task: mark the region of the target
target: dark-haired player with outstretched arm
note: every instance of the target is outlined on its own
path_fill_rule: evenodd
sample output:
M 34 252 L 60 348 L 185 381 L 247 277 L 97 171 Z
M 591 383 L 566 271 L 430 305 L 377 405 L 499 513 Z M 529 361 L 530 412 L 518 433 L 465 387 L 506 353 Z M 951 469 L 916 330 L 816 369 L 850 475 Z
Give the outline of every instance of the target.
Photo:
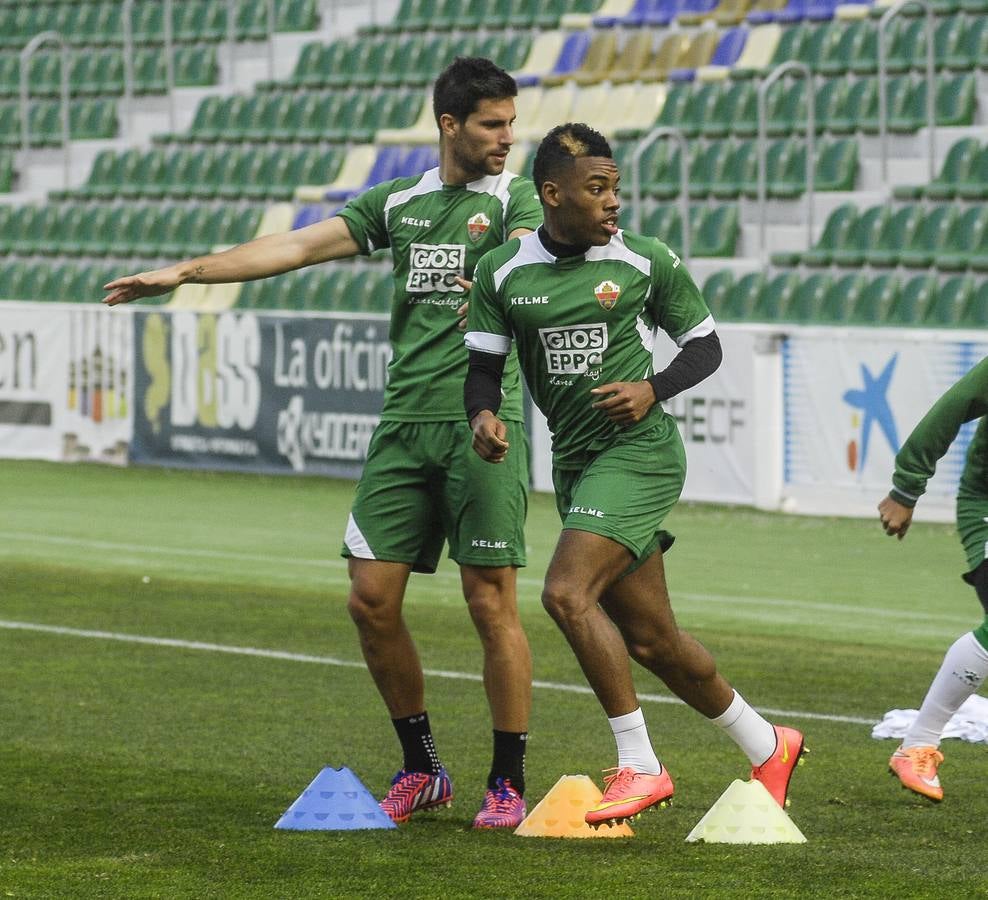
M 719 367 L 722 352 L 708 308 L 678 256 L 658 240 L 622 231 L 617 225 L 619 173 L 606 139 L 584 124 L 567 124 L 551 130 L 537 150 L 533 173 L 543 207 L 544 226 L 487 254 L 476 269 L 466 339 L 471 359 L 463 396 L 477 454 L 497 467 L 507 464 L 516 449 L 500 415 L 500 386 L 513 343 L 533 399 L 546 416 L 553 438 L 553 481 L 563 528 L 545 578 L 543 604 L 567 639 L 608 718 L 617 746 L 618 760 L 599 804 L 585 814 L 590 825 L 627 819 L 672 797 L 674 784 L 653 750 L 631 677 L 629 657 L 657 675 L 680 698 L 724 729 L 752 761 L 752 776 L 762 782 L 778 803 L 785 804 L 791 774 L 804 748 L 800 731 L 768 723 L 721 676 L 709 651 L 676 624 L 666 586 L 662 557 L 674 539 L 661 526 L 682 492 L 686 455 L 675 421 L 659 403 L 702 381 Z M 682 348 L 667 369 L 653 375 L 651 347 L 660 328 Z
M 508 466 L 491 468 L 469 450 L 469 429 L 462 416 L 462 386 L 468 362 L 459 327 L 466 297 L 459 279 L 470 278 L 481 255 L 510 238 L 526 234 L 541 222 L 541 210 L 531 181 L 508 172 L 504 163 L 512 145 L 517 87 L 512 77 L 486 58 L 457 58 L 436 80 L 432 103 L 439 131 L 440 165 L 420 175 L 381 183 L 350 202 L 337 216 L 295 231 L 264 237 L 224 252 L 110 282 L 105 302 L 111 305 L 168 292 L 184 282 L 220 283 L 258 279 L 308 265 L 390 247 L 395 270 L 389 335 L 393 351 L 381 420 L 372 438 L 346 530 L 343 553 L 349 560 L 349 611 L 357 627 L 364 658 L 389 711 L 403 750 L 404 761 L 381 805 L 395 822 L 405 822 L 417 810 L 449 804 L 454 794 L 451 781 L 436 749 L 425 706 L 423 669 L 401 610 L 411 571 L 434 573 L 445 541 L 460 570 L 463 593 L 484 652 L 483 679 L 493 722 L 493 758 L 480 811 L 472 823 L 478 828 L 515 827 L 524 819 L 524 764 L 531 699 L 531 657 L 516 606 L 516 568 L 525 564 L 524 524 L 527 506 L 528 468 L 517 365 L 510 365 L 504 383 L 504 415 L 519 450 Z

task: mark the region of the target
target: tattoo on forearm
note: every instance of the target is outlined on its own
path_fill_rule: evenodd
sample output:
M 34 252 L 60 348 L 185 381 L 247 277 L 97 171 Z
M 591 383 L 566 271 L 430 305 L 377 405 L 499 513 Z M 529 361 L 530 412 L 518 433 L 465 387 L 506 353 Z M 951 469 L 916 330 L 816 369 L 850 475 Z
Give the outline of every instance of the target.
M 204 265 L 200 264 L 195 267 L 189 280 L 194 283 L 200 283 L 202 282 L 205 269 Z

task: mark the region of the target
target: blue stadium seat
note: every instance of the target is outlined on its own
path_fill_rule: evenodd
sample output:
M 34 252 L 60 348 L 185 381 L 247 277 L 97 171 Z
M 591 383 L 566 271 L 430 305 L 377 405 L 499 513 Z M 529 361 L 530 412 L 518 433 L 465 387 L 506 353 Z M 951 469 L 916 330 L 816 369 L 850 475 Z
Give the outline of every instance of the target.
M 748 36 L 748 29 L 744 27 L 735 27 L 726 31 L 717 46 L 712 56 L 709 65 L 733 67 L 743 50 Z

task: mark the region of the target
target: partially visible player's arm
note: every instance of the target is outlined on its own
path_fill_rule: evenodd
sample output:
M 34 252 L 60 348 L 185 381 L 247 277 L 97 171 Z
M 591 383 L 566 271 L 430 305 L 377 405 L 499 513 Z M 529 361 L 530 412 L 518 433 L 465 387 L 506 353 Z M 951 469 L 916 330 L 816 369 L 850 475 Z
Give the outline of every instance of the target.
M 470 349 L 468 355 L 468 370 L 464 385 L 464 406 L 473 434 L 472 445 L 475 452 L 488 462 L 497 463 L 503 461 L 509 447 L 506 437 L 507 431 L 504 422 L 497 417 L 502 397 L 501 385 L 506 355 Z
M 620 382 L 603 385 L 591 390 L 592 395 L 609 395 L 591 404 L 594 408 L 603 411 L 615 424 L 626 425 L 640 421 L 654 404 L 670 398 L 698 384 L 716 371 L 722 359 L 722 348 L 716 332 L 712 330 L 684 342 L 679 354 L 672 360 L 667 368 L 640 382 Z
M 946 454 L 963 424 L 988 414 L 988 357 L 977 365 L 946 392 L 931 408 L 915 427 L 896 454 L 892 488 L 887 497 L 882 500 L 878 507 L 883 528 L 888 535 L 895 535 L 901 540 L 908 530 L 916 503 L 925 491 L 929 479 L 934 475 L 938 461 Z
M 256 280 L 325 261 L 357 255 L 361 250 L 344 218 L 337 216 L 296 230 L 264 236 L 224 251 L 187 260 L 159 269 L 119 278 L 104 286 L 109 293 L 102 299 L 104 303 L 111 306 L 141 298 L 163 295 L 188 282 L 212 284 Z

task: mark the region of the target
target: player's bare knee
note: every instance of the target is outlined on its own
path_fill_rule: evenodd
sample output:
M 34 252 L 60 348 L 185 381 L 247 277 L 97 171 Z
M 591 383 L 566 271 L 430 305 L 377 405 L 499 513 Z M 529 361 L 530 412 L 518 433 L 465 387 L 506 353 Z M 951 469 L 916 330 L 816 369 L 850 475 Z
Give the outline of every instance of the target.
M 354 583 L 351 587 L 347 607 L 350 617 L 361 631 L 378 631 L 392 628 L 400 619 L 400 604 L 391 603 L 385 598 Z
M 580 594 L 573 585 L 561 578 L 555 579 L 551 578 L 546 580 L 542 594 L 542 604 L 544 608 L 557 624 L 562 624 L 580 612 L 584 606 L 583 600 Z

